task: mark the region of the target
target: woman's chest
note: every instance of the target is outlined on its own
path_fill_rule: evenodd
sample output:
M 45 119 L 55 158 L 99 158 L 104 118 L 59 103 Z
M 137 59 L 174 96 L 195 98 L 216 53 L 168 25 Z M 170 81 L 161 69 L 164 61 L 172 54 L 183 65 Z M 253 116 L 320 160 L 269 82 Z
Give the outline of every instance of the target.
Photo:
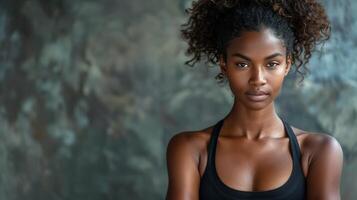
M 232 188 L 245 191 L 263 191 L 277 188 L 285 183 L 291 175 L 293 168 L 293 157 L 290 148 L 289 138 L 287 138 L 262 141 L 233 140 L 220 138 L 218 139 L 215 151 L 215 165 L 216 173 L 223 183 Z M 200 158 L 199 170 L 202 177 L 207 164 L 207 150 Z M 307 174 L 307 168 L 308 161 L 307 157 L 302 154 L 302 158 L 299 164 L 301 165 L 305 175 Z

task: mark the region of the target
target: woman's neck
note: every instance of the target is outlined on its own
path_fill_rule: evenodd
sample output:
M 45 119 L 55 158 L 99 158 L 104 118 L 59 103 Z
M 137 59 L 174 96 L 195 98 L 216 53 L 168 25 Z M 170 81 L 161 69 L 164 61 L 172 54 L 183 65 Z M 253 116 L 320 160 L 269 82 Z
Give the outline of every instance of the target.
M 271 137 L 275 138 L 279 137 L 283 137 L 285 133 L 284 130 L 284 126 L 276 112 L 275 107 L 273 102 L 263 109 L 259 110 L 252 110 L 247 108 L 236 100 L 231 110 L 228 114 L 224 119 L 224 129 L 222 126 L 222 134 L 226 136 L 232 136 L 245 137 L 248 139 L 257 139 L 267 137 Z

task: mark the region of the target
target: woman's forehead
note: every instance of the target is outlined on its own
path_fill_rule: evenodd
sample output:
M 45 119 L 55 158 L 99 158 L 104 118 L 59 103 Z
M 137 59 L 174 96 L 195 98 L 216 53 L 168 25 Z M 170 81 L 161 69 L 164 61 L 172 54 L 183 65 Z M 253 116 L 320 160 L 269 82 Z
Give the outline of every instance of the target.
M 227 50 L 228 55 L 238 53 L 240 53 L 248 56 L 261 55 L 261 56 L 270 55 L 278 52 L 285 55 L 286 50 L 283 41 L 274 34 L 274 32 L 269 29 L 263 29 L 260 31 L 245 31 L 240 34 L 240 36 L 235 38 L 230 41 Z

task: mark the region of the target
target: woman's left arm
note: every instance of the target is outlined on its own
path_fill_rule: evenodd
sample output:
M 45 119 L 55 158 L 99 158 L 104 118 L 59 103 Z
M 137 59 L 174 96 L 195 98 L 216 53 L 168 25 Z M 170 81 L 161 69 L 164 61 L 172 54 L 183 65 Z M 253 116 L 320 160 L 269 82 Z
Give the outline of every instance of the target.
M 325 134 L 317 134 L 315 138 L 316 143 L 315 150 L 312 157 L 309 167 L 307 177 L 307 200 L 341 200 L 340 191 L 340 183 L 342 171 L 343 163 L 343 152 L 341 146 L 337 140 L 333 137 Z

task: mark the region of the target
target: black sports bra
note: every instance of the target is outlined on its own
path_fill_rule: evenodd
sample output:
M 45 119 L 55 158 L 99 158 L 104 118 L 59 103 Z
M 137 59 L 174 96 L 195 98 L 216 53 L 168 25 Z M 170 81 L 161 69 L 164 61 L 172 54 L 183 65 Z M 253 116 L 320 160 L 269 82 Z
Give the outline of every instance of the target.
M 223 118 L 214 125 L 207 150 L 208 154 L 206 169 L 201 179 L 199 192 L 200 200 L 275 200 L 304 200 L 306 195 L 306 184 L 304 175 L 300 163 L 301 154 L 297 139 L 290 125 L 281 118 L 284 125 L 285 131 L 289 137 L 290 149 L 292 153 L 293 168 L 289 178 L 284 184 L 275 189 L 264 191 L 240 191 L 225 185 L 218 176 L 215 164 L 215 156 L 218 136 L 223 123 Z

